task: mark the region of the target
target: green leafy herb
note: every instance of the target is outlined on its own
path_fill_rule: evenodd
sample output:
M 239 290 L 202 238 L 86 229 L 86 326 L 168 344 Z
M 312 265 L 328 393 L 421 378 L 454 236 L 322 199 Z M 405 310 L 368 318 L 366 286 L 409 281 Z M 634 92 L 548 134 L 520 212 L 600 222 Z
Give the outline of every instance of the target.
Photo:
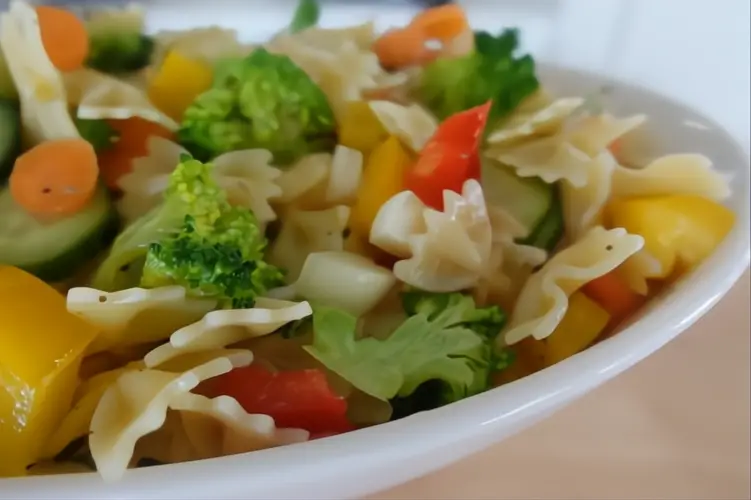
M 441 58 L 425 67 L 418 90 L 418 98 L 441 119 L 492 100 L 493 104 L 489 121 L 492 122 L 509 114 L 527 97 L 534 93 L 539 87 L 539 82 L 535 74 L 535 62 L 529 54 L 516 58 L 515 53 L 518 47 L 518 30 L 509 29 L 496 37 L 484 32 L 475 33 L 475 50 L 472 54 L 458 58 Z
M 304 347 L 317 360 L 364 392 L 382 400 L 409 396 L 423 383 L 436 379 L 441 380 L 446 386 L 444 400 L 456 400 L 486 389 L 491 349 L 491 343 L 475 332 L 463 326 L 458 326 L 454 318 L 463 316 L 451 307 L 431 318 L 425 313 L 418 313 L 410 317 L 386 339 L 364 338 L 358 341 L 355 335 L 356 317 L 336 309 L 317 307 L 313 313 L 314 335 L 313 345 Z
M 289 30 L 290 33 L 295 33 L 316 25 L 318 22 L 320 15 L 320 7 L 317 0 L 300 0 L 294 14 L 292 22 L 290 23 Z

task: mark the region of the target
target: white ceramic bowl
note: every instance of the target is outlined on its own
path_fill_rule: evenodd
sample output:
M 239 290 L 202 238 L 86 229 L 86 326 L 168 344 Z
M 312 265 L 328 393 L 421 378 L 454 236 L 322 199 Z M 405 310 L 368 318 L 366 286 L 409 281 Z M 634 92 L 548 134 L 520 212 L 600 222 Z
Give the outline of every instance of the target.
M 720 170 L 733 176 L 733 194 L 727 205 L 737 213 L 737 225 L 713 255 L 696 270 L 665 292 L 617 335 L 542 372 L 466 400 L 433 411 L 417 414 L 402 420 L 348 434 L 297 445 L 210 460 L 129 471 L 121 482 L 106 485 L 95 473 L 0 480 L 0 498 L 20 500 L 49 498 L 92 499 L 313 499 L 354 498 L 382 490 L 444 466 L 503 439 L 540 420 L 648 356 L 683 331 L 709 310 L 730 288 L 749 265 L 749 160 L 739 145 L 720 126 L 687 107 L 643 88 L 618 83 L 592 74 L 544 65 L 540 71 L 545 85 L 559 94 L 583 95 L 603 85 L 612 85 L 611 109 L 620 114 L 647 112 L 661 152 L 700 152 L 712 158 Z

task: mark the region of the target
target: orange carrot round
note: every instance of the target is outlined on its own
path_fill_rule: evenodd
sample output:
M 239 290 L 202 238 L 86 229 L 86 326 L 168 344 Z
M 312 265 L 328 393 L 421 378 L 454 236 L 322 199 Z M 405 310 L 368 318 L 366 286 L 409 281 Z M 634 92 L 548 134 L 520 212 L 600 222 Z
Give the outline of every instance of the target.
M 417 14 L 410 23 L 410 29 L 416 29 L 424 34 L 427 39 L 435 39 L 447 41 L 456 37 L 463 33 L 469 28 L 469 24 L 464 9 L 460 6 L 456 4 L 449 4 L 424 10 Z
M 9 182 L 10 192 L 16 202 L 29 213 L 42 217 L 48 217 L 68 215 L 78 212 L 86 206 L 91 199 L 96 189 L 98 174 L 97 157 L 90 143 L 82 139 L 61 139 L 41 143 L 17 158 Z
M 377 55 L 382 66 L 386 68 L 399 68 L 417 65 L 421 64 L 429 51 L 425 44 L 426 38 L 420 30 L 408 27 L 403 29 L 395 29 L 387 32 L 377 39 L 373 46 L 373 50 Z
M 89 38 L 84 23 L 73 13 L 65 9 L 48 6 L 39 6 L 35 8 L 38 19 L 43 45 L 48 56 L 55 67 L 61 71 L 71 71 L 81 68 L 88 55 L 89 49 Z

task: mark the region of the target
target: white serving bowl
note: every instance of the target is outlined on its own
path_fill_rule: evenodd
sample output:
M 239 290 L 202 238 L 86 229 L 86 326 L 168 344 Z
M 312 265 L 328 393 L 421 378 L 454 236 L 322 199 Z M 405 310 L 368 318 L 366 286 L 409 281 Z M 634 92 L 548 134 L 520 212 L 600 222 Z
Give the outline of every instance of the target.
M 312 442 L 217 459 L 132 470 L 117 484 L 105 484 L 95 473 L 0 480 L 0 498 L 13 500 L 51 498 L 90 499 L 346 499 L 370 494 L 428 473 L 502 440 L 535 423 L 643 359 L 688 328 L 729 290 L 749 264 L 749 159 L 739 145 L 719 125 L 686 106 L 645 89 L 608 80 L 597 75 L 544 65 L 540 71 L 545 85 L 557 94 L 584 95 L 606 84 L 614 87 L 609 106 L 617 114 L 648 113 L 649 126 L 658 139 L 660 153 L 697 152 L 712 157 L 718 169 L 731 175 L 733 193 L 727 204 L 738 215 L 735 227 L 714 254 L 697 269 L 655 299 L 616 336 L 539 373 L 452 405 L 383 425 Z

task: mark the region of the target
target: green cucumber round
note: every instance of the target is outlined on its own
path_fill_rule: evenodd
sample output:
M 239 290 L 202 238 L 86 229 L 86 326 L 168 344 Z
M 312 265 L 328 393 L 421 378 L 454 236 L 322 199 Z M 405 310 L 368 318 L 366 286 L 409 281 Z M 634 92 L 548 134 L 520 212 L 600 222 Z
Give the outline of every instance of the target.
M 49 223 L 41 222 L 16 204 L 8 188 L 0 188 L 0 264 L 16 266 L 48 282 L 62 281 L 74 275 L 78 269 L 96 256 L 109 245 L 116 235 L 119 227 L 119 221 L 107 191 L 104 187 L 100 187 L 89 205 L 82 211 L 72 216 Z

